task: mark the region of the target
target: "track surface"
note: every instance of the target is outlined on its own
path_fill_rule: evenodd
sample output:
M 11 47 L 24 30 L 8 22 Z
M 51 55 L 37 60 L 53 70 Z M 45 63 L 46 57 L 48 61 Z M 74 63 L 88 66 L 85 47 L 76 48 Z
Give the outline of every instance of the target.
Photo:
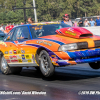
M 58 68 L 55 69 L 55 74 L 53 78 L 49 79 L 43 77 L 40 72 L 37 71 L 33 68 L 27 68 L 29 69 L 24 68 L 20 75 L 3 75 L 0 71 L 0 91 L 42 91 L 46 92 L 46 95 L 0 95 L 0 100 L 100 100 L 100 95 L 79 95 L 78 92 L 81 91 L 87 90 L 88 91 L 92 90 L 93 91 L 100 91 L 100 69 L 98 70 L 94 70 L 90 68 L 88 64 L 81 64 L 79 65 L 66 67 Z

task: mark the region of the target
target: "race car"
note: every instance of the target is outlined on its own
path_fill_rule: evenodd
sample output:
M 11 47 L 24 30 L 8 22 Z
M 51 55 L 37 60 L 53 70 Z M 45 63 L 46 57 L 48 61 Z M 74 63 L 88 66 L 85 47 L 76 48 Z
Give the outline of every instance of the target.
M 100 37 L 98 36 L 93 35 L 91 32 L 84 28 L 80 27 L 71 27 L 68 25 L 63 23 L 57 22 L 45 22 L 41 23 L 37 23 L 24 25 L 18 26 L 13 28 L 4 39 L 4 41 L 1 41 L 0 44 L 0 68 L 2 72 L 2 73 L 7 75 L 13 73 L 20 73 L 22 69 L 22 67 L 34 67 L 38 70 L 40 70 L 45 77 L 50 77 L 54 74 L 55 68 L 56 67 L 61 67 L 70 65 L 74 65 L 84 63 L 89 63 L 90 67 L 94 69 L 99 69 L 100 67 Z

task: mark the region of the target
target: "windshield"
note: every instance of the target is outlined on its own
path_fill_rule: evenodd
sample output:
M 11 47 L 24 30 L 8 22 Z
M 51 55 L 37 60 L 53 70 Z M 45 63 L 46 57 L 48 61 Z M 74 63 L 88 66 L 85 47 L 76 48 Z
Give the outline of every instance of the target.
M 52 35 L 57 34 L 54 32 L 58 29 L 64 28 L 67 27 L 71 27 L 71 26 L 64 23 L 57 23 L 59 24 L 55 23 L 57 24 L 48 24 L 38 25 L 34 25 L 30 26 L 30 28 L 33 38 L 35 38 L 43 36 Z

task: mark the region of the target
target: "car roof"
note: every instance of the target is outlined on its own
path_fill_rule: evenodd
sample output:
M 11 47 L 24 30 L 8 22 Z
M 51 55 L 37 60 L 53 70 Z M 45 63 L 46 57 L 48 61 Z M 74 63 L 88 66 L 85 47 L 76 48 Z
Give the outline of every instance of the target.
M 57 24 L 61 22 L 40 22 L 38 23 L 27 24 L 15 26 L 16 27 L 22 26 L 26 26 L 37 25 L 41 25 L 48 24 L 46 25 L 51 24 Z

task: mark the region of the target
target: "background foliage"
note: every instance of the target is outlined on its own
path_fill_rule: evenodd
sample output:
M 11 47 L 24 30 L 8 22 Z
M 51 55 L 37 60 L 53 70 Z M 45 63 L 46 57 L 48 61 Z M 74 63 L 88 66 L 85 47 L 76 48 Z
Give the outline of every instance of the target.
M 82 17 L 86 16 L 85 17 L 89 16 L 100 15 L 100 0 L 35 0 L 36 2 L 37 11 L 38 21 L 49 21 L 58 20 L 62 20 L 63 15 L 66 13 L 68 13 L 70 16 L 70 18 Z M 12 8 L 13 6 L 20 7 L 24 7 L 23 2 L 23 0 L 0 0 L 0 24 L 2 23 L 6 24 L 7 23 L 17 23 L 24 22 L 24 18 L 23 17 L 24 15 L 23 10 L 19 10 L 13 11 Z M 32 9 L 28 9 L 26 10 L 27 18 L 29 17 L 32 17 L 34 20 L 34 10 Z M 33 5 L 33 0 L 26 0 L 26 5 L 24 6 L 28 7 L 32 7 Z

